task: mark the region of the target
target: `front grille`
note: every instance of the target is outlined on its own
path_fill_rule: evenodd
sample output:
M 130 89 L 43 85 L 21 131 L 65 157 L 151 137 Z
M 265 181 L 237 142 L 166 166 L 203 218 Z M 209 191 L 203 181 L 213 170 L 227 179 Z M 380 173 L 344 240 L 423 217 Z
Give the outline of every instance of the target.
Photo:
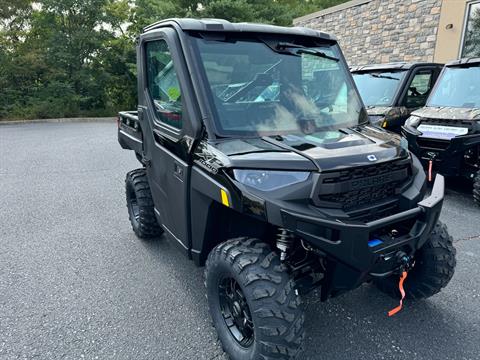
M 411 163 L 407 160 L 408 161 L 395 161 L 373 165 L 350 169 L 348 169 L 330 174 L 326 172 L 323 180 L 323 184 L 327 184 L 338 183 L 351 180 L 365 178 L 391 173 L 395 171 L 408 169 Z
M 335 172 L 322 174 L 319 184 L 317 205 L 321 207 L 336 208 L 342 209 L 347 212 L 352 212 L 358 209 L 365 208 L 364 216 L 357 214 L 359 218 L 375 217 L 370 210 L 375 211 L 375 206 L 381 203 L 396 201 L 395 196 L 399 193 L 401 188 L 408 182 L 411 177 L 411 166 L 409 158 L 386 163 L 362 167 Z
M 396 183 L 389 183 L 381 185 L 369 187 L 358 190 L 350 191 L 342 193 L 320 196 L 320 201 L 335 204 L 340 204 L 343 209 L 347 210 L 380 201 L 395 195 Z
M 417 139 L 417 143 L 420 148 L 427 150 L 433 150 L 442 151 L 446 150 L 449 146 L 450 145 L 450 141 L 446 140 L 435 139 L 418 137 Z

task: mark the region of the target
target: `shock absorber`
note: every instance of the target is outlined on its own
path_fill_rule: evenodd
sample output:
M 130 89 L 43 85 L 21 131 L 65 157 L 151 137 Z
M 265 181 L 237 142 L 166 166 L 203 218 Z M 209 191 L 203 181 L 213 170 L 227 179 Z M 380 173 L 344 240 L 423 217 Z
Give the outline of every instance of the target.
M 283 228 L 279 228 L 277 235 L 276 247 L 280 250 L 280 260 L 283 261 L 286 259 L 287 255 L 287 251 L 293 246 L 294 236 L 291 232 Z

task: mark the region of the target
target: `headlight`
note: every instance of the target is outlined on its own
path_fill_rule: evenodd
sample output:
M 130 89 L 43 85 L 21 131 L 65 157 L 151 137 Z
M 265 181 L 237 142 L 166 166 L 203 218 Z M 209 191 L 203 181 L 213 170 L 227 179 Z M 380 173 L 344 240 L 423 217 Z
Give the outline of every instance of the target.
M 419 124 L 421 120 L 421 118 L 417 116 L 413 115 L 406 120 L 405 125 L 405 126 L 410 127 L 416 128 Z
M 309 172 L 289 171 L 253 170 L 249 169 L 234 169 L 233 173 L 236 180 L 243 184 L 262 191 L 270 191 L 275 190 L 305 181 L 309 177 Z

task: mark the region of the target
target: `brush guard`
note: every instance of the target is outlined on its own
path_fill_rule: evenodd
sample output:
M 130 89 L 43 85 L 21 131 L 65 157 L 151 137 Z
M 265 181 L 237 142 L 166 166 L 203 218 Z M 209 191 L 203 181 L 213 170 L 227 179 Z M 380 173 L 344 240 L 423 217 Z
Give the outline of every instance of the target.
M 284 227 L 307 242 L 313 247 L 326 254 L 328 261 L 327 275 L 322 291 L 322 299 L 326 299 L 327 295 L 333 292 L 341 292 L 355 288 L 372 276 L 388 276 L 396 272 L 400 273 L 404 265 L 398 258 L 399 254 L 403 252 L 407 256 L 413 258 L 414 253 L 421 248 L 428 238 L 439 217 L 443 203 L 444 191 L 444 178 L 440 175 L 436 175 L 431 195 L 418 203 L 416 207 L 381 219 L 365 223 L 347 223 L 323 219 L 293 212 L 283 209 L 281 211 Z M 391 229 L 400 223 L 408 222 L 412 224 L 407 232 L 397 237 L 393 236 L 377 246 L 371 246 L 371 241 L 379 231 Z M 379 268 L 389 270 L 382 273 L 375 272 Z

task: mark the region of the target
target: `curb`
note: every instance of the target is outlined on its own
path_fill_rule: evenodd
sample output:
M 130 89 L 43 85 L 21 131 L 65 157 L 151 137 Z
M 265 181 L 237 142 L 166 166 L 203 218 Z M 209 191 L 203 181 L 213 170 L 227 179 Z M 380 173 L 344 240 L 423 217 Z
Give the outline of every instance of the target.
M 0 121 L 0 126 L 5 125 L 16 125 L 20 124 L 41 123 L 66 123 L 89 122 L 112 122 L 116 121 L 116 117 L 96 117 L 92 118 L 86 117 L 88 118 L 66 118 L 44 119 L 18 120 L 8 120 Z

